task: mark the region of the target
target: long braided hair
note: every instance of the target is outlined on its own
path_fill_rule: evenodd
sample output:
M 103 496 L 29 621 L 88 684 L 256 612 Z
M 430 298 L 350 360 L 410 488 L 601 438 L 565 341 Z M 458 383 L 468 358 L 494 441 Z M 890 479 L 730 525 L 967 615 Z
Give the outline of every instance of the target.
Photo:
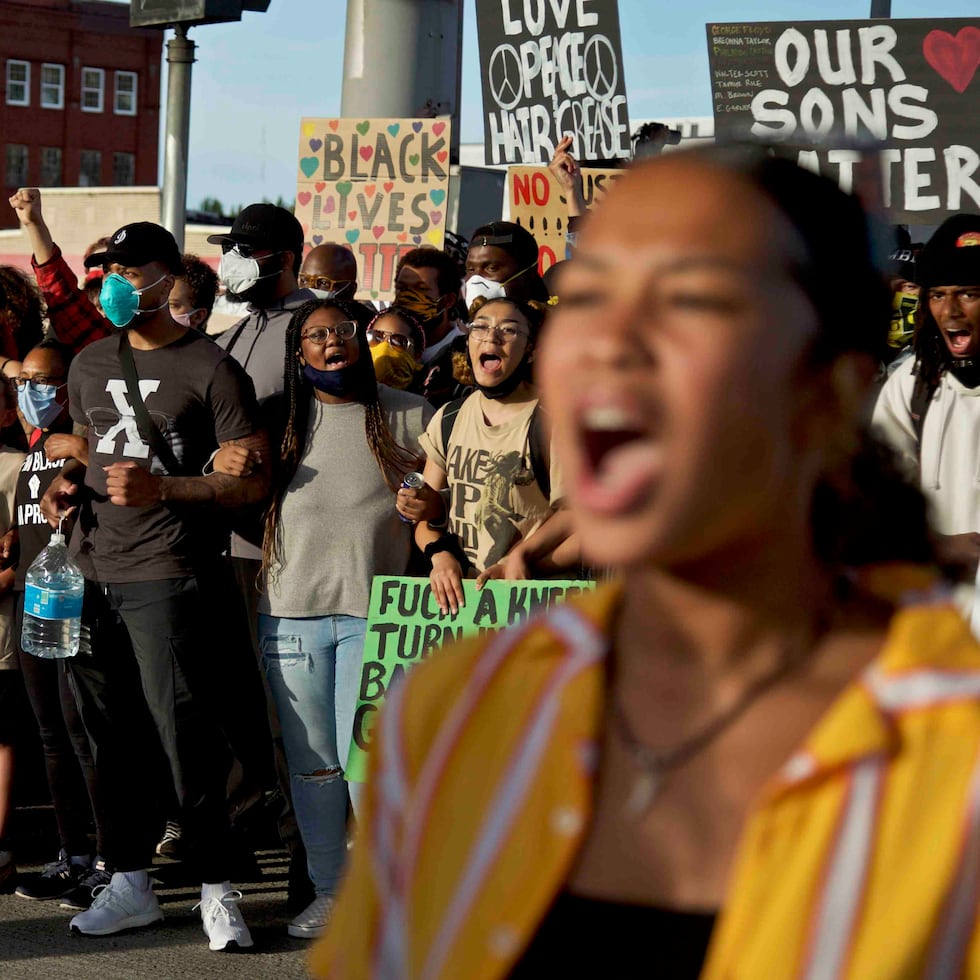
M 380 402 L 373 363 L 366 337 L 364 308 L 341 299 L 317 299 L 305 303 L 295 311 L 286 330 L 284 365 L 284 392 L 286 400 L 286 425 L 280 448 L 281 462 L 274 475 L 271 499 L 265 515 L 263 542 L 263 567 L 273 580 L 283 565 L 283 545 L 280 519 L 283 498 L 294 478 L 305 450 L 308 434 L 312 385 L 304 376 L 299 357 L 302 331 L 309 317 L 319 309 L 336 309 L 359 325 L 356 337 L 360 356 L 354 366 L 353 400 L 365 406 L 365 436 L 387 485 L 393 492 L 397 491 L 403 476 L 417 465 L 417 456 L 394 440 Z

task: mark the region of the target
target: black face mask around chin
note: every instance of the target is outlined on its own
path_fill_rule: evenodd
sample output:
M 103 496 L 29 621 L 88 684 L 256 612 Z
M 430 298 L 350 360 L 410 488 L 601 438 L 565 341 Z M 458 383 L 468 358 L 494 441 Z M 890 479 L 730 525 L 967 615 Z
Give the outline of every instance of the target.
M 950 371 L 963 386 L 972 389 L 980 385 L 980 356 L 971 358 L 949 358 L 948 367 Z
M 484 386 L 476 382 L 477 389 L 487 398 L 491 400 L 503 399 L 511 394 L 519 387 L 522 382 L 530 380 L 530 363 L 527 359 L 527 353 L 524 358 L 512 374 L 493 387 Z M 471 357 L 467 349 L 467 358 L 470 363 L 470 369 L 474 375 Z

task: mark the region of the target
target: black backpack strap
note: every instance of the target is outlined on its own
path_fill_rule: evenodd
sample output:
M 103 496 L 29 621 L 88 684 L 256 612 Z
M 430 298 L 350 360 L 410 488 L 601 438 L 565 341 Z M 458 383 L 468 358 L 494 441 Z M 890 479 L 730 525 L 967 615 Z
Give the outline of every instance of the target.
M 910 407 L 910 413 L 913 427 L 921 456 L 921 445 L 926 414 L 938 387 L 938 383 L 931 383 L 917 373 L 915 378 Z
M 456 422 L 457 417 L 462 406 L 469 394 L 463 396 L 446 403 L 443 415 L 441 421 L 441 429 L 443 454 L 446 459 L 448 465 L 449 444 L 450 438 Z
M 531 467 L 537 484 L 546 500 L 550 500 L 551 489 L 550 468 L 550 448 L 548 436 L 543 420 L 543 412 L 539 403 L 535 408 L 530 419 L 528 435 L 528 445 Z
M 137 427 L 142 438 L 148 443 L 168 474 L 172 476 L 180 474 L 181 468 L 170 446 L 160 431 L 150 418 L 139 389 L 139 380 L 127 331 L 121 330 L 119 334 L 118 354 L 130 402 L 133 408 Z

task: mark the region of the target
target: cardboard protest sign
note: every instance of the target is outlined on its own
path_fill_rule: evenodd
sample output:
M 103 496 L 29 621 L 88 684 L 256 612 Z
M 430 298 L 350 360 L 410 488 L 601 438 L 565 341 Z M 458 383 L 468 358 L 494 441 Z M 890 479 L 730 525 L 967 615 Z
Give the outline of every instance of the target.
M 388 690 L 416 663 L 447 644 L 464 637 L 489 633 L 523 622 L 535 611 L 551 607 L 572 596 L 596 588 L 593 581 L 489 581 L 479 593 L 473 580 L 464 581 L 465 603 L 455 616 L 442 616 L 432 596 L 428 578 L 375 576 L 372 584 L 358 703 L 346 774 L 347 780 L 362 781 L 366 778 L 366 757 L 377 712 Z
M 949 213 L 980 208 L 980 131 L 975 123 L 980 115 L 980 16 L 974 20 L 953 19 L 733 24 L 707 24 L 707 30 L 716 137 L 784 141 L 798 149 L 800 162 L 837 179 L 846 190 L 858 179 L 865 148 L 879 143 L 883 202 L 893 221 L 903 223 L 940 223 Z
M 308 248 L 328 241 L 349 247 L 357 257 L 361 297 L 375 299 L 393 299 L 394 275 L 399 256 L 420 245 L 443 246 L 449 187 L 450 122 L 445 119 L 334 119 L 304 118 L 301 123 L 297 173 L 296 217 L 300 220 Z
M 546 166 L 516 166 L 508 168 L 508 189 L 511 220 L 525 228 L 535 236 L 539 246 L 539 272 L 543 272 L 566 257 L 567 202 L 560 184 Z M 583 192 L 587 206 L 591 209 L 597 201 L 601 200 L 613 182 L 623 174 L 624 170 L 607 170 L 595 168 L 582 168 Z
M 630 157 L 629 122 L 621 48 L 617 0 L 477 0 L 477 19 L 483 86 L 486 164 L 547 162 L 565 133 L 574 135 L 573 154 L 582 161 Z

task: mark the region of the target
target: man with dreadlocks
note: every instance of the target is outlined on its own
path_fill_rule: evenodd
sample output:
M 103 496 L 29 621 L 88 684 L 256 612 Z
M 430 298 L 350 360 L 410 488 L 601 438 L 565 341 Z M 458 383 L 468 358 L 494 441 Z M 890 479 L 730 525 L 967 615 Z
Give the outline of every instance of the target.
M 410 523 L 400 521 L 396 509 L 409 521 L 431 518 L 420 499 L 395 496 L 405 474 L 420 467 L 423 455 L 419 441 L 434 411 L 421 396 L 378 385 L 366 334 L 354 308 L 344 300 L 324 299 L 303 304 L 294 314 L 286 331 L 281 457 L 265 522 L 258 633 L 263 665 L 278 709 L 297 820 L 306 849 L 316 898 L 288 927 L 289 935 L 314 939 L 327 927 L 346 854 L 347 785 L 343 779 L 357 698 L 371 582 L 375 575 L 405 574 L 411 545 Z
M 887 381 L 879 397 L 873 419 L 880 435 L 903 456 L 933 505 L 933 519 L 946 560 L 962 566 L 972 580 L 980 554 L 980 400 L 980 215 L 961 214 L 951 217 L 939 227 L 918 257 L 916 278 L 921 290 L 913 357 L 902 363 Z

